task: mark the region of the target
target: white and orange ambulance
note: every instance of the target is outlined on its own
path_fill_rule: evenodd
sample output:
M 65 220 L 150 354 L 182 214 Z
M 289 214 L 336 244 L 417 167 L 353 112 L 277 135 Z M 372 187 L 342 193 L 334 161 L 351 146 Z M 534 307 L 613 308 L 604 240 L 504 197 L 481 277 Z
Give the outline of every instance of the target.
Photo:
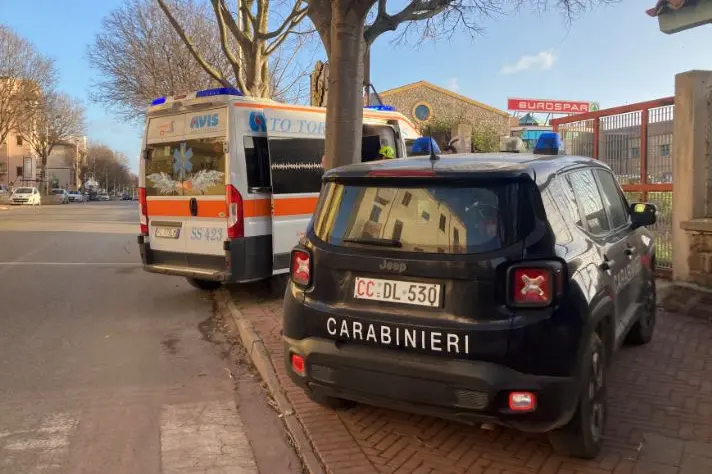
M 139 240 L 144 267 L 146 271 L 186 277 L 192 285 L 202 289 L 216 288 L 223 282 L 244 282 L 260 280 L 288 272 L 290 253 L 311 218 L 320 192 L 325 134 L 325 108 L 289 105 L 266 99 L 244 97 L 236 89 L 220 88 L 154 100 L 148 112 L 140 161 L 139 192 L 141 234 Z M 388 106 L 364 109 L 362 155 L 364 161 L 376 159 L 381 146 L 392 146 L 397 158 L 406 156 L 405 140 L 417 137 L 418 133 L 411 122 Z

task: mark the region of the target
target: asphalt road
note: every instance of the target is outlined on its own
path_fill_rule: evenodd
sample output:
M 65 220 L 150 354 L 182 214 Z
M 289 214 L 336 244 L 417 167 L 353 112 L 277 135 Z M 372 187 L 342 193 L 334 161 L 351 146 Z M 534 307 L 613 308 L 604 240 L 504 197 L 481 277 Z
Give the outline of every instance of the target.
M 213 298 L 188 286 L 182 279 L 143 272 L 136 242 L 137 211 L 135 202 L 108 202 L 12 209 L 0 204 L 0 474 L 49 473 L 93 474 L 214 473 L 293 473 L 302 470 L 275 412 L 271 409 L 239 346 L 225 338 L 221 319 L 213 314 Z

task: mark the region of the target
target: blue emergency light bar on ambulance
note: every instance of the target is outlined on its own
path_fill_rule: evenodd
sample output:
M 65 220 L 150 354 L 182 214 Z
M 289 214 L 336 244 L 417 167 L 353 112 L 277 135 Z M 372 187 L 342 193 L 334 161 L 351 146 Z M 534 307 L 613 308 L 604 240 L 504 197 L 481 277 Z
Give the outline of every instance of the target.
M 245 96 L 238 89 L 234 88 L 220 87 L 222 88 L 216 88 L 201 90 L 191 94 L 184 94 L 171 97 L 172 99 L 177 100 L 184 99 L 191 95 L 196 98 L 224 95 L 239 96 Z M 161 105 L 167 102 L 168 97 L 161 97 L 154 99 L 151 103 L 152 106 Z
M 323 171 L 321 163 L 324 152 L 326 112 L 324 108 L 280 103 L 270 99 L 245 96 L 238 90 L 225 87 L 154 99 L 148 110 L 139 171 L 140 245 L 144 269 L 151 272 L 184 276 L 195 286 L 203 289 L 214 288 L 223 282 L 247 282 L 288 275 L 291 251 L 305 231 L 317 204 Z M 391 106 L 381 105 L 363 108 L 362 141 L 362 160 L 379 159 L 379 151 L 385 146 L 393 148 L 395 157 L 406 157 L 406 141 L 418 139 L 419 134 L 414 124 Z

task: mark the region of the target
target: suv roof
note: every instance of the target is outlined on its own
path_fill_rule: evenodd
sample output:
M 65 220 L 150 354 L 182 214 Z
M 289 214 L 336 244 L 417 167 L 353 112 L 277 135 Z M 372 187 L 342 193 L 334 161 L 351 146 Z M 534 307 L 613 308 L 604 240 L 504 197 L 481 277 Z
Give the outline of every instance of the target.
M 465 154 L 443 155 L 436 161 L 431 161 L 428 156 L 370 162 L 344 166 L 325 172 L 324 179 L 328 181 L 344 178 L 373 177 L 420 177 L 437 176 L 457 178 L 474 174 L 485 173 L 493 177 L 515 177 L 526 175 L 538 182 L 545 182 L 550 175 L 568 169 L 583 166 L 596 166 L 608 168 L 605 164 L 592 158 L 568 155 L 546 155 L 499 153 L 469 153 Z

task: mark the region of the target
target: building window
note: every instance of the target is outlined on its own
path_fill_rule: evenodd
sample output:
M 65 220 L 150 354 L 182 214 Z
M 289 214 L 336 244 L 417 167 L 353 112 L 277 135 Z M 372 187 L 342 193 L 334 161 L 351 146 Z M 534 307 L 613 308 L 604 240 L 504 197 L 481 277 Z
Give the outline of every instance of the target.
M 439 226 L 440 230 L 444 232 L 446 228 L 446 223 L 447 223 L 445 214 L 444 216 L 442 213 L 440 216 Z
M 374 205 L 372 208 L 370 215 L 369 220 L 373 222 L 379 222 L 380 217 L 381 213 L 381 208 L 378 206 Z
M 427 211 L 422 211 L 421 217 L 423 220 L 424 221 L 429 221 L 430 215 Z
M 21 135 L 17 135 L 16 138 L 16 142 L 17 146 L 23 146 L 23 137 Z
M 406 207 L 409 206 L 410 203 L 412 198 L 412 194 L 409 192 L 405 192 L 402 201 L 402 205 Z
M 400 241 L 401 236 L 403 228 L 403 224 L 400 220 L 396 220 L 394 224 L 392 236 L 393 241 Z
M 641 158 L 640 157 L 640 148 L 638 147 L 634 147 L 630 149 L 631 157 L 633 159 Z
M 660 155 L 663 156 L 669 156 L 671 151 L 671 145 L 669 144 L 664 144 L 660 145 Z
M 458 247 L 460 243 L 459 234 L 459 232 L 457 228 L 454 228 L 453 231 L 453 245 L 456 247 Z
M 16 176 L 19 178 L 23 176 L 23 167 L 21 166 L 17 166 L 16 169 Z
M 425 103 L 419 103 L 414 107 L 413 112 L 414 117 L 419 121 L 423 122 L 428 120 L 432 117 L 432 113 L 431 109 L 429 105 Z

